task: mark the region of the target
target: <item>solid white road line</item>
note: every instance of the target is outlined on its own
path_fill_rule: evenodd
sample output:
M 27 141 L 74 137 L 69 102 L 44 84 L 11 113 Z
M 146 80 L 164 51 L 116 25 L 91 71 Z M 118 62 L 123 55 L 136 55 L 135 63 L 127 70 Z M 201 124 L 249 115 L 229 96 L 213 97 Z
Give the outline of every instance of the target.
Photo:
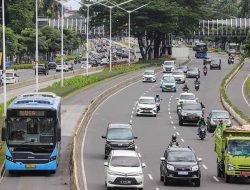
M 84 188 L 86 190 L 88 190 L 87 183 L 86 175 L 85 171 L 84 160 L 83 156 L 84 154 L 84 149 L 86 137 L 90 121 L 91 121 L 95 112 L 107 101 L 112 97 L 117 94 L 131 86 L 136 84 L 137 83 L 141 82 L 139 81 L 136 82 L 131 84 L 123 88 L 106 98 L 103 102 L 98 105 L 98 106 L 94 111 L 89 119 L 87 124 L 86 127 L 84 134 L 83 139 L 81 146 L 81 170 L 83 178 Z M 135 107 L 138 102 L 139 101 L 137 101 L 135 105 Z M 82 123 L 83 117 L 81 121 L 80 123 Z
M 215 176 L 213 176 L 213 179 L 217 182 L 219 182 L 219 179 Z
M 250 75 L 250 74 L 249 74 L 242 85 L 242 94 L 245 101 L 250 108 L 250 105 L 248 101 L 245 96 L 244 91 L 244 87 L 247 80 Z
M 203 168 L 207 170 L 208 169 L 206 165 L 204 164 L 202 164 Z
M 151 174 L 148 174 L 149 179 L 152 180 L 153 180 L 153 178 Z

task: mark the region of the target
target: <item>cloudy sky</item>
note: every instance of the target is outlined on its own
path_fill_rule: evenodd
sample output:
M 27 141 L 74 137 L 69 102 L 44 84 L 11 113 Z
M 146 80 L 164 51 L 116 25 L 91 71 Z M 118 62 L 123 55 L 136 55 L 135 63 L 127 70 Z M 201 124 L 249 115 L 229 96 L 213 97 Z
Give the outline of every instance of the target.
M 81 5 L 75 1 L 73 0 L 71 0 L 66 3 L 65 4 L 66 6 L 73 9 L 74 10 L 78 10 L 79 9 Z M 76 0 L 79 1 L 81 0 Z

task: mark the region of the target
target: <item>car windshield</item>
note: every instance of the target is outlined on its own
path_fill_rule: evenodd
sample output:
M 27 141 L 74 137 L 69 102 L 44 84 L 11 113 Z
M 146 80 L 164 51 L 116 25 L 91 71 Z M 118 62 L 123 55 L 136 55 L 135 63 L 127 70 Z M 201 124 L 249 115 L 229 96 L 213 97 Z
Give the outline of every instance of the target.
M 145 70 L 144 75 L 154 75 L 154 71 L 146 71 Z
M 229 113 L 227 112 L 213 112 L 212 114 L 212 118 L 215 119 L 229 119 Z
M 250 140 L 229 140 L 228 143 L 228 153 L 234 156 L 250 156 Z
M 171 66 L 175 64 L 172 62 L 166 61 L 165 60 L 164 65 L 168 65 Z
M 133 134 L 130 128 L 109 128 L 107 134 L 107 140 L 132 140 L 133 138 Z
M 166 83 L 174 83 L 175 81 L 174 77 L 163 77 L 163 82 Z
M 183 104 L 182 107 L 182 109 L 187 110 L 202 110 L 201 104 Z
M 183 75 L 183 72 L 181 71 L 175 71 L 171 73 L 174 75 Z
M 167 161 L 170 162 L 196 162 L 196 158 L 193 152 L 189 151 L 170 151 L 167 156 Z
M 185 100 L 195 100 L 195 96 L 193 95 L 180 95 L 180 98 L 178 99 Z
M 198 71 L 197 68 L 189 68 L 188 71 L 197 72 Z
M 36 145 L 46 145 L 46 144 L 50 145 L 54 143 L 55 126 L 55 122 L 54 118 L 49 118 L 39 117 L 35 118 L 25 117 L 11 117 L 7 119 L 8 132 L 9 136 L 8 141 L 9 144 L 18 144 L 27 145 L 25 144 L 31 145 L 29 144 Z
M 13 77 L 14 74 L 12 73 L 6 73 L 6 77 Z
M 150 99 L 152 98 L 148 99 L 144 98 L 146 99 L 141 98 L 139 101 L 139 104 L 155 104 L 155 100 L 154 98 Z
M 131 156 L 113 156 L 111 159 L 110 164 L 111 166 L 116 167 L 140 167 L 140 162 L 138 158 L 139 157 Z

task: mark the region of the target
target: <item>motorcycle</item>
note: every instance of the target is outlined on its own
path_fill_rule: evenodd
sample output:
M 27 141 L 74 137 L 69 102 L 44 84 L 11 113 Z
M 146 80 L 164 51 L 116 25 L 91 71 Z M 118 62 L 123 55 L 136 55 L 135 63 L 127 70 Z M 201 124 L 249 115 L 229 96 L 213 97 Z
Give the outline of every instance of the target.
M 206 135 L 206 126 L 201 126 L 199 129 L 199 133 L 198 134 L 200 139 L 203 140 L 205 139 Z
M 185 86 L 182 88 L 183 92 L 188 92 L 189 90 L 190 89 L 186 86 Z
M 161 99 L 157 98 L 156 97 L 156 102 L 157 112 L 161 111 L 160 110 L 160 103 Z
M 204 76 L 208 75 L 207 74 L 207 69 L 204 68 L 203 71 Z
M 234 58 L 233 57 L 229 57 L 228 60 L 228 64 L 234 64 Z
M 195 90 L 198 91 L 200 86 L 200 82 L 198 81 L 196 81 L 194 82 L 195 86 Z

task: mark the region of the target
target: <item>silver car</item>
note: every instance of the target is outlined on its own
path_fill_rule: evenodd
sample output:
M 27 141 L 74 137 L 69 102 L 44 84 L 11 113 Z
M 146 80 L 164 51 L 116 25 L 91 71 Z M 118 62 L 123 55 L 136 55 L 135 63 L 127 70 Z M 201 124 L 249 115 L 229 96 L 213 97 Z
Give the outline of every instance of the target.
M 196 78 L 197 76 L 200 77 L 200 72 L 198 68 L 194 67 L 189 67 L 187 71 L 186 76 L 188 78 Z

